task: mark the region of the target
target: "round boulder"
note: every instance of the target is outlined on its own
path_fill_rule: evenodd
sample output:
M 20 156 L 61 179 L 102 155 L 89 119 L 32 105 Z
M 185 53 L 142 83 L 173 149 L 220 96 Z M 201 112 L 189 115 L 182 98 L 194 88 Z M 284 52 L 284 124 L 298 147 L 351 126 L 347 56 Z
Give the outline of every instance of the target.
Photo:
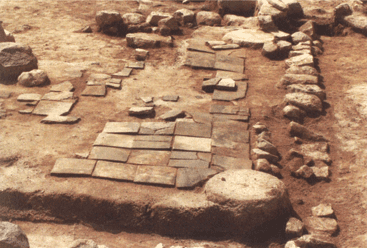
M 0 222 L 0 247 L 11 248 L 29 248 L 29 244 L 28 239 L 26 235 L 21 229 L 18 225 L 8 222 Z
M 28 72 L 24 72 L 18 77 L 18 81 L 19 85 L 26 87 L 42 86 L 47 85 L 51 82 L 50 81 L 47 75 L 43 70 L 40 70 L 36 69 L 38 70 L 33 70 Z
M 217 13 L 209 11 L 201 11 L 197 13 L 196 18 L 197 25 L 204 25 L 211 26 L 220 25 L 222 20 L 221 21 L 221 16 Z

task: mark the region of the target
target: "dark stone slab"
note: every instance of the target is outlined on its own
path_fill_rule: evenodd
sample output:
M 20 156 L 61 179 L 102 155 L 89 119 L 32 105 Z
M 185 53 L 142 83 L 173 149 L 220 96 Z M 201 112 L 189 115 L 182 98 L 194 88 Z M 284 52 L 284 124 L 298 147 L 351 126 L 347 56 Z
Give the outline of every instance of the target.
M 204 181 L 209 179 L 211 177 L 218 173 L 218 172 L 212 169 L 206 168 L 207 169 L 191 168 L 179 168 L 177 172 L 176 185 L 177 188 L 191 188 Z
M 129 181 L 133 181 L 135 177 L 137 169 L 137 165 L 133 165 L 124 163 L 119 163 L 104 161 L 98 161 L 92 175 L 93 177 L 110 179 L 117 180 Z
M 150 135 L 173 135 L 175 127 L 175 122 L 167 122 L 169 123 L 163 122 L 142 122 L 141 125 L 139 132 L 139 134 Z
M 208 113 L 197 112 L 194 112 L 190 113 L 192 116 L 195 122 L 200 123 L 212 123 L 212 115 L 211 115 Z
M 220 70 L 231 71 L 241 73 L 245 72 L 244 71 L 244 59 L 237 57 L 228 56 L 219 54 L 217 54 L 216 57 L 215 66 L 214 64 L 214 69 Z
M 50 89 L 51 92 L 58 92 L 69 91 L 73 91 L 74 89 L 74 87 L 70 81 L 66 81 L 64 82 L 59 84 L 53 85 Z
M 232 147 L 234 148 L 218 147 L 212 147 L 212 153 L 216 155 L 225 156 L 235 157 L 247 159 L 250 159 L 250 145 L 247 143 L 237 143 Z
M 159 118 L 167 121 L 173 121 L 177 118 L 181 118 L 185 117 L 185 112 L 183 110 L 179 109 L 173 109 L 169 111 L 160 116 Z
M 168 151 L 138 150 L 132 150 L 130 154 L 129 158 L 127 162 L 131 164 L 145 165 L 158 166 L 165 166 L 168 164 L 170 157 L 170 152 Z
M 206 41 L 204 40 L 192 39 L 188 41 L 188 45 L 187 50 L 191 51 L 195 51 L 199 52 L 215 54 L 215 50 L 214 52 L 210 47 L 206 45 Z
M 214 155 L 212 161 L 212 165 L 220 167 L 225 170 L 234 169 L 252 169 L 252 160 L 249 159 L 239 158 L 230 157 L 226 156 Z
M 213 69 L 215 64 L 215 54 L 213 54 L 201 52 L 188 51 L 185 63 L 185 65 L 190 66 L 196 68 Z
M 87 176 L 91 176 L 96 163 L 96 161 L 92 160 L 81 159 L 67 158 L 60 158 L 58 159 L 57 159 L 53 168 L 51 171 L 51 175 L 68 175 Z
M 33 114 L 38 115 L 46 116 L 51 115 L 60 115 L 58 116 L 66 115 L 70 112 L 72 108 L 75 103 L 75 101 L 45 101 L 43 100 L 38 103 L 33 112 Z
M 212 104 L 209 112 L 212 114 L 225 114 L 234 115 L 238 114 L 240 107 L 238 106 L 232 106 L 224 105 Z
M 138 167 L 134 181 L 135 183 L 139 183 L 156 184 L 170 186 L 174 186 L 175 184 L 177 170 L 176 168 L 159 166 L 138 166 Z
M 105 133 L 128 134 L 136 134 L 139 132 L 140 124 L 141 123 L 135 122 L 107 122 L 105 125 L 103 132 Z
M 247 83 L 245 82 L 237 82 L 237 91 L 235 92 L 216 90 L 215 89 L 212 98 L 212 100 L 225 101 L 232 101 L 244 98 L 246 97 L 247 87 Z
M 176 102 L 178 101 L 179 97 L 178 95 L 165 95 L 167 96 L 163 96 L 162 99 L 163 101 L 167 101 Z
M 106 147 L 94 146 L 92 149 L 88 158 L 91 159 L 99 160 L 103 160 L 119 162 L 126 162 L 128 159 L 131 150 L 112 147 Z
M 195 152 L 191 152 L 177 151 L 173 151 L 172 150 L 170 159 L 185 160 L 194 160 L 198 159 L 197 153 Z
M 106 85 L 102 85 L 104 84 L 100 85 L 86 86 L 86 88 L 84 90 L 81 95 L 83 96 L 87 96 L 104 97 L 106 94 Z
M 197 159 L 195 160 L 170 160 L 168 166 L 178 168 L 208 168 L 209 166 L 209 162 L 203 160 L 199 160 Z
M 175 135 L 198 137 L 210 138 L 211 136 L 212 125 L 207 123 L 184 122 L 183 122 L 177 122 L 175 131 Z
M 100 133 L 94 143 L 94 146 L 102 146 L 111 147 L 128 148 L 132 148 L 135 137 L 136 136 L 128 135 L 113 134 L 105 133 Z
M 221 147 L 234 148 L 237 144 L 238 143 L 249 143 L 249 132 L 247 131 L 248 127 L 248 123 L 238 122 L 229 121 L 226 121 L 222 122 L 214 122 L 213 124 L 212 145 L 215 146 Z
M 157 136 L 143 135 L 139 135 L 141 136 L 136 136 L 133 143 L 133 148 L 136 149 L 143 149 L 162 150 L 170 150 L 172 141 L 172 137 L 170 136 Z
M 203 90 L 208 93 L 212 93 L 216 87 L 218 83 L 221 79 L 222 78 L 212 78 L 208 80 L 204 80 L 202 86 L 202 90 Z

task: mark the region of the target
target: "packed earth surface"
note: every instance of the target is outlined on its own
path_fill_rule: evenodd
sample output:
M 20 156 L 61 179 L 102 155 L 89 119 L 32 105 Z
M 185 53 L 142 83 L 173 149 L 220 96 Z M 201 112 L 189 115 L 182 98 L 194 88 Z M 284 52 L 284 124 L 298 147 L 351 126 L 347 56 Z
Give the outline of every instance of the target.
M 17 224 L 26 234 L 30 247 L 80 247 L 74 244 L 80 239 L 93 240 L 97 245 L 87 247 L 272 247 L 367 247 L 367 135 L 367 101 L 365 95 L 367 91 L 367 1 L 298 0 L 305 16 L 281 17 L 284 0 L 256 1 L 259 9 L 241 13 L 247 18 L 261 15 L 269 1 L 276 7 L 277 16 L 260 18 L 259 24 L 233 24 L 224 17 L 231 11 L 220 7 L 216 1 L 100 0 L 58 1 L 36 0 L 0 0 L 0 26 L 12 34 L 16 42 L 29 46 L 37 60 L 40 77 L 27 72 L 37 68 L 24 69 L 20 76 L 6 78 L 2 71 L 2 37 L 0 33 L 0 221 Z M 100 10 L 112 14 L 140 13 L 140 24 L 149 19 L 152 26 L 104 26 L 97 17 Z M 161 42 L 131 43 L 137 33 L 135 29 L 142 29 Z M 196 19 L 178 22 L 171 15 L 182 8 L 192 11 Z M 307 35 L 296 33 L 306 23 L 311 20 L 315 23 L 314 33 Z M 329 241 L 318 245 L 306 242 L 307 233 Z M 310 73 L 297 73 L 288 70 L 303 66 L 309 68 Z M 150 19 L 151 12 L 165 13 L 156 20 Z M 41 78 L 30 83 L 40 85 L 25 85 L 30 77 Z M 355 27 L 350 17 L 363 18 Z M 292 220 L 299 229 L 289 232 Z M 345 14 L 338 21 L 336 9 Z M 251 38 L 241 40 L 243 31 Z M 289 44 L 286 53 L 279 47 Z M 162 123 L 157 129 L 152 122 Z M 351 9 L 339 7 L 344 3 Z M 284 34 L 286 42 L 279 42 Z

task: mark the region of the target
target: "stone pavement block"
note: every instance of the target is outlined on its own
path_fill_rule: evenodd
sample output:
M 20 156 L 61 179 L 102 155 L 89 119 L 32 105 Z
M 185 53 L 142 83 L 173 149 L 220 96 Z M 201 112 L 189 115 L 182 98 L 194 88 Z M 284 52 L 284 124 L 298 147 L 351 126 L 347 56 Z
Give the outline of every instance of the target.
M 156 184 L 170 186 L 174 186 L 175 184 L 177 169 L 175 168 L 170 167 L 152 166 L 138 166 L 138 167 L 134 181 L 135 183 L 139 183 Z
M 204 52 L 200 52 L 188 51 L 185 63 L 185 65 L 190 66 L 196 68 L 213 69 L 215 64 L 215 54 L 206 53 Z
M 106 85 L 96 85 L 92 86 L 87 86 L 81 94 L 83 96 L 87 96 L 104 97 L 106 94 Z
M 230 78 L 236 81 L 239 81 L 248 80 L 248 76 L 244 75 L 246 74 L 241 73 L 228 71 L 224 71 L 218 70 L 216 74 L 216 78 Z
M 210 138 L 211 136 L 212 125 L 207 123 L 198 123 L 192 122 L 194 123 L 182 122 L 177 122 L 175 131 L 175 135 L 185 136 L 198 137 Z
M 135 136 L 133 144 L 133 148 L 136 149 L 143 149 L 162 150 L 168 150 L 171 148 L 172 138 L 171 136 L 162 136 L 142 135 L 138 135 L 140 136 Z
M 247 83 L 245 82 L 237 82 L 237 91 L 235 92 L 231 92 L 218 90 L 214 90 L 213 97 L 212 95 L 212 100 L 225 101 L 232 101 L 244 98 L 246 97 L 247 87 Z
M 59 101 L 71 99 L 73 98 L 73 92 L 68 91 L 65 91 L 61 92 L 50 92 L 46 94 L 42 97 L 42 100 Z
M 173 135 L 176 123 L 174 122 L 167 122 L 169 123 L 163 122 L 142 122 L 141 125 L 139 132 L 139 134 L 143 134 L 158 135 Z
M 214 114 L 213 117 L 213 121 L 223 121 L 227 120 L 248 122 L 249 120 L 249 116 L 236 115 L 220 114 Z
M 212 158 L 212 154 L 210 153 L 198 152 L 198 153 L 197 155 L 200 160 L 202 160 L 206 161 L 210 163 Z
M 234 106 L 224 105 L 212 104 L 209 112 L 212 114 L 223 114 L 236 115 L 239 111 L 240 107 L 238 106 Z
M 202 90 L 203 90 L 208 93 L 209 93 L 213 92 L 217 85 L 221 79 L 222 78 L 212 78 L 208 80 L 204 80 L 202 84 Z
M 204 40 L 192 39 L 188 41 L 188 45 L 187 50 L 191 51 L 195 51 L 199 52 L 215 54 L 215 51 L 214 51 L 209 47 L 206 45 L 206 41 Z
M 94 146 L 92 149 L 88 158 L 91 159 L 99 160 L 103 160 L 119 162 L 126 162 L 129 156 L 131 150 L 113 147 L 110 147 Z
M 138 135 L 133 139 L 136 141 L 141 141 L 158 142 L 166 142 L 171 143 L 173 138 L 170 136 L 162 136 L 146 135 Z
M 141 123 L 135 122 L 107 122 L 103 130 L 104 133 L 114 133 L 119 134 L 117 133 L 126 134 L 136 134 L 139 132 L 140 124 Z
M 250 109 L 247 107 L 241 106 L 238 114 L 244 116 L 251 116 Z
M 132 71 L 132 68 L 124 68 L 124 69 L 112 75 L 112 77 L 116 78 L 125 77 L 129 77 Z
M 32 113 L 34 109 L 33 107 L 27 107 L 29 108 L 23 109 L 18 111 L 18 113 L 23 114 L 32 114 Z M 5 113 L 5 109 L 3 112 Z M 1 108 L 0 111 L 2 110 Z
M 50 89 L 51 92 L 60 92 L 67 91 L 67 92 L 75 90 L 74 89 L 74 87 L 70 81 L 66 81 L 64 82 L 59 84 L 53 85 Z
M 135 116 L 139 117 L 144 116 L 149 116 L 154 114 L 155 112 L 154 107 L 131 107 L 128 112 L 130 116 Z
M 127 162 L 131 164 L 145 165 L 158 166 L 167 166 L 170 156 L 170 152 L 168 151 L 161 151 L 141 150 L 132 150 L 130 154 L 129 158 Z
M 185 112 L 183 110 L 179 109 L 173 109 L 169 111 L 168 111 L 159 117 L 161 119 L 168 121 L 173 121 L 177 118 L 183 118 L 185 116 Z
M 250 159 L 250 145 L 247 143 L 239 143 L 233 142 L 233 144 L 232 148 L 222 147 L 212 147 L 212 153 L 218 155 L 224 156 L 237 157 L 241 158 Z
M 80 119 L 79 117 L 67 116 L 60 116 L 50 115 L 45 118 L 41 120 L 41 123 L 48 124 L 74 124 L 80 121 Z
M 25 93 L 27 94 L 22 94 L 18 96 L 17 101 L 28 102 L 37 101 L 41 100 L 42 95 L 41 94 L 31 93 Z
M 144 69 L 145 66 L 145 62 L 143 61 L 130 61 L 127 66 L 128 68 L 139 69 Z
M 190 152 L 176 151 L 172 151 L 171 154 L 170 159 L 185 160 L 194 160 L 198 159 L 197 153 L 195 152 Z
M 211 124 L 212 123 L 212 119 L 213 119 L 211 114 L 207 113 L 197 112 L 192 112 L 191 111 L 190 116 L 191 114 L 195 122 L 200 123 L 207 123 Z
M 168 164 L 168 166 L 178 168 L 209 168 L 209 162 L 201 160 L 195 159 L 197 160 L 170 160 Z
M 38 103 L 33 112 L 33 114 L 38 115 L 42 115 L 46 116 L 51 115 L 59 115 L 59 116 L 68 114 L 71 110 L 73 106 L 75 103 L 75 101 L 47 101 L 43 100 Z
M 92 175 L 94 177 L 112 179 L 116 180 L 133 181 L 135 177 L 137 169 L 137 165 L 133 165 L 124 163 L 120 163 L 104 161 L 98 161 Z
M 179 96 L 177 95 L 165 95 L 167 96 L 163 96 L 162 99 L 164 101 L 168 101 L 177 102 L 179 98 Z
M 235 147 L 237 143 L 249 143 L 249 132 L 247 131 L 248 127 L 247 123 L 228 121 L 224 121 L 226 122 L 214 122 L 213 124 L 212 145 L 215 146 L 231 148 Z
M 110 134 L 107 133 L 100 133 L 95 141 L 93 145 L 96 146 L 116 147 L 123 148 L 132 148 L 135 136 L 131 135 Z
M 53 168 L 51 171 L 51 175 L 68 175 L 87 176 L 91 176 L 96 163 L 96 161 L 94 160 L 81 159 L 67 158 L 60 158 L 58 159 L 57 159 Z
M 214 66 L 214 69 L 227 71 L 231 71 L 239 73 L 243 73 L 245 65 L 244 64 L 244 59 L 238 57 L 234 57 L 225 55 L 217 54 Z
M 214 155 L 212 161 L 212 165 L 221 167 L 222 168 L 225 170 L 234 169 L 252 169 L 252 160 L 249 159 L 239 158 L 230 157 L 226 156 Z
M 177 172 L 176 184 L 177 188 L 189 188 L 193 187 L 199 183 L 208 179 L 218 173 L 218 172 L 212 169 L 206 168 L 207 169 L 191 168 L 179 168 Z
M 209 138 L 185 137 L 187 136 L 176 136 L 174 140 L 173 146 L 173 150 L 193 151 L 204 152 L 211 152 L 211 144 L 212 140 Z
M 216 87 L 216 89 L 220 90 L 231 91 L 235 91 L 237 90 L 236 83 L 233 79 L 229 78 L 222 78 L 218 83 Z

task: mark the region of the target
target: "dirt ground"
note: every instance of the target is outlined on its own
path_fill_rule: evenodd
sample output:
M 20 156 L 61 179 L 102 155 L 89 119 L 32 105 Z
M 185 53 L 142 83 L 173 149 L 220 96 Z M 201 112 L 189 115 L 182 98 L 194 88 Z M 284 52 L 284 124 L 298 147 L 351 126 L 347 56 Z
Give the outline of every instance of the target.
M 31 189 L 41 182 L 52 188 L 52 180 L 75 187 L 82 187 L 84 183 L 103 187 L 104 191 L 113 190 L 120 185 L 132 190 L 131 199 L 138 192 L 150 197 L 159 197 L 162 188 L 92 179 L 52 179 L 49 173 L 56 159 L 60 157 L 73 157 L 76 152 L 88 152 L 107 121 L 130 121 L 135 119 L 127 115 L 127 107 L 142 105 L 139 98 L 143 96 L 159 97 L 168 94 L 176 94 L 181 97 L 178 103 L 157 102 L 157 116 L 172 107 L 179 107 L 187 111 L 209 111 L 211 97 L 200 90 L 200 85 L 204 76 L 213 75 L 213 71 L 195 70 L 182 66 L 180 54 L 176 51 L 183 40 L 191 37 L 192 29 L 185 28 L 182 36 L 174 36 L 176 48 L 151 49 L 145 70 L 137 72 L 123 82 L 122 91 L 109 89 L 106 98 L 80 97 L 70 115 L 80 117 L 81 121 L 75 125 L 45 125 L 40 123 L 42 117 L 22 115 L 17 112 L 25 106 L 15 100 L 20 93 L 47 93 L 50 86 L 39 88 L 24 88 L 14 85 L 0 85 L 0 89 L 13 92 L 12 97 L 3 101 L 8 116 L 0 121 L 0 170 L 7 182 L 14 181 L 15 187 Z M 346 37 L 322 37 L 325 53 L 317 58 L 320 71 L 323 78 L 329 106 L 324 117 L 306 119 L 305 124 L 322 133 L 330 139 L 331 155 L 333 161 L 331 181 L 310 185 L 305 181 L 291 177 L 287 168 L 282 169 L 283 182 L 287 185 L 294 210 L 302 218 L 310 216 L 312 207 L 322 203 L 331 203 L 335 211 L 340 230 L 339 234 L 333 238 L 338 247 L 367 247 L 367 156 L 364 150 L 367 144 L 367 101 L 364 95 L 367 89 L 367 48 L 366 37 L 350 31 Z M 108 36 L 98 33 L 94 18 L 97 10 L 114 9 L 122 13 L 133 12 L 139 5 L 134 1 L 48 1 L 44 0 L 14 1 L 0 0 L 1 16 L 4 28 L 14 33 L 16 41 L 31 46 L 39 62 L 39 68 L 47 72 L 53 85 L 69 79 L 76 88 L 75 93 L 78 97 L 85 86 L 85 79 L 92 73 L 114 73 L 120 71 L 132 56 L 133 49 L 127 47 L 124 38 Z M 70 224 L 58 224 L 37 219 L 35 223 L 16 221 L 29 236 L 31 247 L 64 247 L 76 238 L 88 238 L 110 247 L 154 247 L 159 243 L 170 245 L 204 245 L 212 247 L 282 247 L 282 239 L 249 246 L 233 241 L 206 241 L 175 239 L 157 235 L 122 232 L 112 233 L 84 223 Z M 246 99 L 238 101 L 238 105 L 248 105 L 251 109 L 250 126 L 258 121 L 266 123 L 273 135 L 273 141 L 283 156 L 295 145 L 287 132 L 288 121 L 281 116 L 278 106 L 282 103 L 285 92 L 274 87 L 285 71 L 284 61 L 271 61 L 261 55 L 259 50 L 241 49 L 246 55 L 246 73 L 249 77 L 249 89 Z M 177 9 L 185 7 L 198 11 L 206 3 L 192 3 L 185 5 L 169 1 L 163 1 L 153 7 L 172 13 Z M 304 7 L 319 6 L 324 9 L 332 9 L 339 1 L 300 1 Z M 89 24 L 94 32 L 90 34 L 76 32 Z M 75 71 L 83 71 L 83 78 L 72 78 Z M 175 189 L 164 189 L 165 194 L 171 194 Z

